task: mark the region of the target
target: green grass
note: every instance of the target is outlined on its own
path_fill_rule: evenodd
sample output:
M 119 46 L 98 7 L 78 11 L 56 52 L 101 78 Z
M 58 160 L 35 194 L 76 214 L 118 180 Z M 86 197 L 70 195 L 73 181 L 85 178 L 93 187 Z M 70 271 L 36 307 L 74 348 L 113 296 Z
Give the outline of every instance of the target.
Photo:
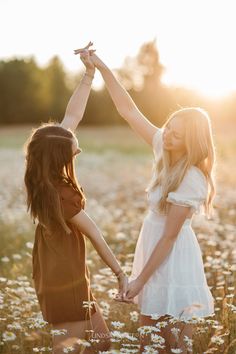
M 89 152 L 102 153 L 108 151 L 118 151 L 122 153 L 133 154 L 146 154 L 151 150 L 144 141 L 126 125 L 124 126 L 88 126 L 90 127 L 82 126 L 77 128 L 76 133 L 81 147 L 84 151 Z M 236 150 L 236 142 L 235 129 L 234 125 L 229 125 L 225 126 L 223 123 L 220 125 L 213 126 L 213 132 L 218 154 L 220 158 L 230 158 Z M 0 149 L 21 149 L 26 140 L 31 132 L 33 125 L 18 126 L 12 125 L 14 126 L 4 126 L 0 128 Z
M 104 153 L 108 151 L 115 151 L 127 154 L 146 154 L 150 150 L 143 140 L 134 133 L 126 126 L 122 127 L 118 126 L 113 127 L 109 126 L 105 126 L 103 127 L 79 127 L 76 131 L 76 135 L 79 141 L 79 143 L 83 151 L 95 153 Z M 31 126 L 24 126 L 20 127 L 16 126 L 11 126 L 9 127 L 2 127 L 0 131 L 0 149 L 22 149 L 23 145 L 31 132 Z

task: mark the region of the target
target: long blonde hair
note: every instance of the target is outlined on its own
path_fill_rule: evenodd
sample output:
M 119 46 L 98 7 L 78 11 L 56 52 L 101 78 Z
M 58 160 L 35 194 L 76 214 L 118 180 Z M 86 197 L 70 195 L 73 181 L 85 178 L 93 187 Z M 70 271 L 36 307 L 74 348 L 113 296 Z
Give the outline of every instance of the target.
M 155 164 L 154 169 L 156 173 L 154 180 L 152 180 L 147 189 L 148 192 L 160 184 L 162 187 L 162 196 L 159 202 L 158 208 L 161 213 L 166 213 L 167 209 L 167 204 L 166 200 L 168 193 L 177 189 L 184 177 L 188 169 L 192 166 L 198 167 L 205 176 L 208 184 L 208 192 L 204 207 L 205 214 L 209 217 L 212 210 L 212 204 L 215 193 L 214 171 L 215 155 L 215 149 L 213 141 L 212 131 L 210 118 L 206 111 L 198 107 L 191 107 L 187 108 L 183 108 L 172 113 L 168 119 L 164 124 L 162 128 L 164 128 L 175 116 L 183 120 L 185 132 L 184 137 L 186 152 L 180 160 L 175 165 L 171 167 L 170 162 L 170 153 L 166 150 L 160 150 L 159 155 Z
M 59 194 L 56 185 L 61 182 L 69 184 L 81 194 L 82 203 L 85 198 L 76 177 L 72 152 L 72 138 L 75 137 L 72 132 L 62 127 L 57 123 L 43 123 L 39 128 L 33 130 L 31 135 L 27 140 L 24 146 L 26 156 L 26 166 L 24 179 L 27 195 L 27 211 L 29 211 L 33 221 L 37 218 L 40 224 L 47 228 L 50 231 L 55 230 L 55 227 L 62 227 L 67 233 L 71 232 L 64 219 Z

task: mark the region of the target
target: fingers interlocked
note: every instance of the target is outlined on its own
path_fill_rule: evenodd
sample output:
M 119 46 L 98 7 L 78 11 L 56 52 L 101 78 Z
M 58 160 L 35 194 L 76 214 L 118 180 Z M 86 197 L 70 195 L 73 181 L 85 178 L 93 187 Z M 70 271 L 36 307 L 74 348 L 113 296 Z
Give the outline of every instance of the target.
M 94 43 L 90 41 L 85 47 L 74 50 L 74 54 L 76 55 L 79 54 L 83 55 L 84 54 L 89 55 L 87 54 L 92 55 L 96 50 L 89 49 L 93 44 Z

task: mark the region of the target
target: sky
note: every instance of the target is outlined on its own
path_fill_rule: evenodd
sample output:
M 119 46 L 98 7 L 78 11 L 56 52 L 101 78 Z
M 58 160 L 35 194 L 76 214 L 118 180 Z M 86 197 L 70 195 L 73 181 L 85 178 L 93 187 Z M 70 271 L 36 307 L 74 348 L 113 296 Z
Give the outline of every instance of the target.
M 236 89 L 236 49 L 235 42 L 236 26 L 235 15 L 236 1 L 230 0 L 94 0 L 0 0 L 0 60 L 8 59 L 14 57 L 23 57 L 34 56 L 38 64 L 43 66 L 55 55 L 59 56 L 64 64 L 66 70 L 71 71 L 83 70 L 83 65 L 78 57 L 73 54 L 74 49 L 82 47 L 92 40 L 97 53 L 111 69 L 121 67 L 126 56 L 136 56 L 142 44 L 155 38 L 161 62 L 166 68 L 162 80 L 164 84 L 179 85 L 198 90 L 202 93 L 214 97 L 221 97 Z M 100 74 L 96 73 L 95 86 L 99 87 L 101 80 Z

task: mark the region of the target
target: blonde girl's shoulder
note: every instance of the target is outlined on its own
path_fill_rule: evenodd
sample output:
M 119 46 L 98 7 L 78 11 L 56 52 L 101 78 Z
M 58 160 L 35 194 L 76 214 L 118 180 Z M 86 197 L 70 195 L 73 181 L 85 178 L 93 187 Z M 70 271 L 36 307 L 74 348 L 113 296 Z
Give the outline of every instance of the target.
M 166 200 L 171 203 L 179 205 L 191 207 L 194 213 L 202 213 L 202 206 L 205 201 L 207 197 L 208 188 L 206 179 L 203 173 L 195 166 L 191 166 L 186 172 L 182 181 L 176 190 L 169 192 Z
M 200 190 L 204 190 L 203 191 L 208 189 L 208 184 L 207 179 L 203 172 L 196 166 L 192 165 L 188 170 L 184 178 L 187 182 Z
M 192 165 L 189 170 L 191 171 L 190 173 L 194 176 L 200 180 L 201 180 L 206 183 L 207 180 L 205 175 L 204 174 L 201 170 L 201 169 L 196 166 Z

